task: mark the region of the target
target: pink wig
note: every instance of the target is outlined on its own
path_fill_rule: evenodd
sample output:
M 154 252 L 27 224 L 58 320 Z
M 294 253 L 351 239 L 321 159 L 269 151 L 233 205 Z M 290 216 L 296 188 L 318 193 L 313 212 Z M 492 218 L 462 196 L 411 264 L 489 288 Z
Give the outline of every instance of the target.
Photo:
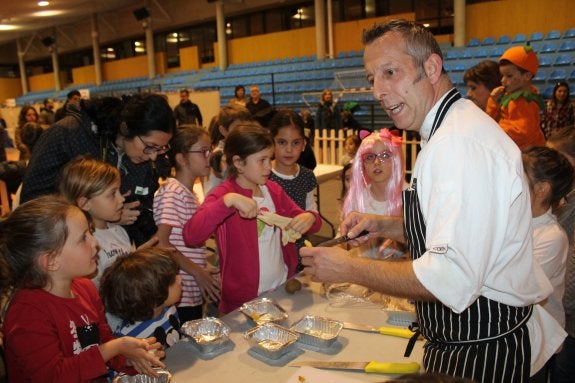
M 402 214 L 402 193 L 404 182 L 404 158 L 402 148 L 403 139 L 387 129 L 383 129 L 378 132 L 374 132 L 363 139 L 352 163 L 349 189 L 343 205 L 342 212 L 344 217 L 352 211 L 357 211 L 367 213 L 372 213 L 366 210 L 367 203 L 364 200 L 364 192 L 369 186 L 371 181 L 365 174 L 363 163 L 363 155 L 372 152 L 375 142 L 382 142 L 391 154 L 392 168 L 392 174 L 386 186 L 386 194 L 385 198 L 389 203 L 389 211 L 385 213 L 390 216 L 398 216 Z

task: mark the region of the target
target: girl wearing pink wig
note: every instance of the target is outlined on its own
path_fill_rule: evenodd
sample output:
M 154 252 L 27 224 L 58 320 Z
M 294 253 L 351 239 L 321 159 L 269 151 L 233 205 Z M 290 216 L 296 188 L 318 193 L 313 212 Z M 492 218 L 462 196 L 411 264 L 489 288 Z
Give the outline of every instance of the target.
M 402 214 L 402 190 L 404 186 L 404 158 L 402 148 L 403 139 L 388 129 L 384 129 L 372 133 L 363 139 L 352 164 L 349 190 L 343 204 L 342 213 L 343 218 L 352 211 L 356 211 L 388 216 L 398 216 Z M 403 251 L 398 251 L 396 245 L 390 241 L 385 241 L 381 239 L 373 239 L 359 249 L 362 256 L 367 256 L 373 258 L 384 258 L 403 255 Z

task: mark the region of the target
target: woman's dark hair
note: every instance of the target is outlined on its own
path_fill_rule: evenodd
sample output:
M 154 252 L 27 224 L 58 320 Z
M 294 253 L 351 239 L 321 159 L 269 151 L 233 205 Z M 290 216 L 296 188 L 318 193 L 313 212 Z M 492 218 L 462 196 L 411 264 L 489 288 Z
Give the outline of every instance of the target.
M 122 99 L 114 97 L 106 97 L 89 100 L 81 100 L 82 107 L 96 126 L 98 133 L 113 140 L 119 134 L 129 139 L 139 136 L 145 136 L 154 131 L 161 131 L 173 134 L 175 132 L 176 124 L 171 108 L 164 96 L 155 94 L 136 94 Z
M 530 183 L 532 189 L 537 182 L 547 182 L 551 187 L 551 192 L 548 198 L 545 202 L 550 204 L 551 207 L 556 207 L 563 198 L 572 190 L 573 182 L 573 168 L 565 156 L 556 150 L 546 147 L 533 147 L 522 152 L 522 156 L 524 168 Z
M 180 125 L 176 130 L 175 134 L 170 142 L 171 147 L 168 152 L 168 156 L 171 166 L 178 168 L 176 157 L 177 153 L 186 153 L 192 146 L 198 142 L 200 137 L 204 135 L 208 136 L 207 132 L 202 127 L 195 125 Z
M 215 176 L 219 178 L 223 178 L 224 170 L 225 170 L 222 165 L 222 159 L 224 155 L 223 151 L 219 149 L 217 149 L 212 152 L 209 158 L 209 164 Z
M 273 141 L 268 131 L 262 127 L 259 123 L 253 121 L 249 121 L 235 127 L 226 139 L 224 150 L 227 166 L 228 178 L 235 178 L 239 175 L 234 163 L 234 156 L 238 156 L 244 162 L 248 156 L 261 151 L 267 148 L 273 147 Z
M 571 102 L 570 97 L 570 88 L 568 83 L 564 81 L 559 81 L 554 87 L 553 92 L 551 98 L 552 102 L 556 105 L 559 105 L 559 103 L 556 97 L 556 92 L 559 87 L 565 87 L 567 90 L 567 96 L 563 102 L 560 105 L 567 105 Z
M 18 119 L 18 126 L 21 126 L 26 123 L 26 115 L 28 111 L 32 109 L 35 112 L 36 116 L 36 121 L 40 120 L 39 119 L 39 116 L 37 110 L 31 105 L 24 105 L 20 111 Z
M 170 287 L 175 281 L 179 271 L 178 265 L 174 258 L 172 251 L 165 249 L 154 247 L 153 248 L 139 249 L 132 253 L 118 257 L 104 272 L 100 280 L 100 294 L 106 311 L 130 323 L 153 319 L 154 309 L 162 305 L 168 297 Z
M 56 196 L 42 196 L 21 205 L 16 209 L 5 219 L 0 222 L 1 243 L 0 248 L 1 255 L 8 266 L 9 274 L 9 280 L 2 283 L 14 289 L 24 288 L 35 289 L 44 288 L 50 284 L 50 276 L 39 266 L 38 261 L 39 256 L 46 253 L 56 253 L 62 249 L 68 236 L 67 218 L 72 209 L 79 209 L 71 204 Z M 0 296 L 7 292 L 1 291 Z
M 341 190 L 340 199 L 343 201 L 345 199 L 348 189 L 346 182 L 350 179 L 346 178 L 352 166 L 352 162 L 349 162 L 343 166 L 341 174 L 341 178 L 342 186 Z
M 483 85 L 488 89 L 491 90 L 501 85 L 501 78 L 499 70 L 499 65 L 497 62 L 490 60 L 483 60 L 477 64 L 467 70 L 464 75 L 463 79 L 465 83 L 472 81 L 478 84 Z
M 288 108 L 282 108 L 278 109 L 271 119 L 268 125 L 271 134 L 272 140 L 278 134 L 280 129 L 286 127 L 294 127 L 300 132 L 301 136 L 305 139 L 305 135 L 304 124 L 302 117 L 297 113 L 293 110 Z
M 237 99 L 238 94 L 238 90 L 243 89 L 244 91 L 244 96 L 245 94 L 245 87 L 242 85 L 237 85 L 234 90 L 234 95 Z

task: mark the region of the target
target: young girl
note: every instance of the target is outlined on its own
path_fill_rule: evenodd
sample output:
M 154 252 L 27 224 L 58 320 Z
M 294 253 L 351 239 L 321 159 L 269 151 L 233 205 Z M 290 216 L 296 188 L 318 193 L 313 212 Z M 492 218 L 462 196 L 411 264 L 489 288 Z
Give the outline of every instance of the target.
M 345 153 L 342 158 L 340 164 L 344 166 L 349 163 L 354 159 L 360 144 L 361 144 L 361 141 L 357 135 L 354 134 L 349 136 L 345 139 L 344 146 Z
M 120 192 L 120 173 L 118 169 L 107 163 L 91 158 L 82 156 L 70 161 L 63 169 L 59 184 L 60 195 L 69 202 L 77 206 L 90 215 L 94 229 L 94 236 L 99 242 L 99 257 L 97 273 L 92 280 L 98 288 L 100 277 L 105 269 L 120 255 L 129 253 L 134 250 L 128 235 L 123 226 L 112 223 L 119 220 L 121 216 L 124 202 L 124 198 Z
M 97 242 L 92 235 L 85 214 L 78 208 L 54 196 L 44 196 L 21 205 L 1 224 L 2 240 L 1 251 L 9 267 L 10 276 L 9 283 L 12 295 L 8 304 L 2 331 L 5 337 L 5 354 L 10 382 L 88 382 L 107 374 L 107 366 L 119 371 L 127 371 L 126 357 L 137 371 L 157 376 L 151 366 L 164 366 L 158 358 L 163 356 L 161 346 L 154 338 L 140 339 L 129 337 L 114 339 L 104 314 L 104 308 L 93 283 L 81 277 L 93 274 L 97 268 Z M 7 292 L 1 291 L 0 296 Z
M 533 221 L 533 242 L 534 256 L 539 262 L 554 287 L 554 291 L 547 299 L 543 306 L 563 327 L 565 323 L 565 315 L 562 303 L 564 288 L 564 281 L 566 261 L 569 245 L 567 235 L 558 222 L 556 217 L 552 212 L 552 207 L 557 207 L 562 200 L 571 190 L 573 182 L 573 168 L 566 158 L 554 149 L 543 147 L 533 147 L 523 152 L 522 156 L 524 167 L 529 183 Z
M 211 235 L 215 232 L 220 259 L 221 290 L 220 311 L 226 314 L 267 290 L 275 288 L 295 273 L 297 264 L 297 251 L 293 242 L 281 247 L 280 230 L 273 226 L 268 226 L 255 219 L 260 210 L 294 218 L 285 229 L 292 229 L 300 233 L 314 232 L 320 229 L 321 221 L 317 212 L 309 211 L 305 212 L 296 205 L 279 185 L 268 180 L 271 172 L 271 161 L 273 154 L 273 142 L 267 132 L 257 123 L 253 122 L 236 127 L 227 137 L 224 151 L 228 168 L 228 179 L 208 194 L 204 202 L 184 228 L 184 242 L 190 246 L 199 246 Z
M 166 347 L 173 346 L 180 338 L 178 332 L 180 323 L 175 305 L 180 300 L 182 289 L 178 265 L 171 250 L 157 248 L 139 249 L 125 256 L 119 257 L 105 271 L 101 279 L 100 292 L 106 311 L 123 320 L 113 331 L 115 336 L 131 336 L 139 338 L 145 338 L 153 336 Z
M 356 160 L 352 162 L 350 184 L 348 192 L 343 204 L 342 212 L 343 218 L 352 211 L 366 212 L 388 216 L 398 216 L 402 214 L 402 192 L 404 184 L 404 162 L 402 148 L 402 138 L 387 129 L 383 129 L 378 132 L 374 132 L 363 139 L 356 155 Z M 394 246 L 387 240 L 382 246 L 381 239 L 375 239 L 368 242 L 367 246 L 362 246 L 362 255 L 374 258 L 382 258 L 403 254 L 394 250 Z
M 306 145 L 303 120 L 300 115 L 289 109 L 280 109 L 273 117 L 270 122 L 269 128 L 274 144 L 274 159 L 272 162 L 272 172 L 269 179 L 280 185 L 294 202 L 303 210 L 317 211 L 317 204 L 314 193 L 318 185 L 317 179 L 311 170 L 297 164 L 297 162 Z M 304 244 L 305 237 L 303 237 L 296 241 L 296 246 L 299 250 Z M 302 269 L 300 256 L 298 254 L 298 271 Z
M 533 254 L 549 279 L 553 287 L 553 293 L 541 304 L 561 325 L 565 327 L 565 312 L 563 304 L 563 300 L 565 289 L 565 274 L 569 245 L 569 241 L 567 235 L 552 212 L 552 207 L 557 207 L 571 190 L 574 178 L 573 173 L 573 168 L 565 156 L 553 149 L 545 147 L 534 147 L 523 151 L 522 156 L 524 168 L 528 180 L 531 199 L 533 238 Z M 555 369 L 555 358 L 551 358 L 541 370 L 537 373 L 532 381 L 548 381 L 548 377 Z
M 154 216 L 158 230 L 157 234 L 160 246 L 176 248 L 175 257 L 180 267 L 180 271 L 183 287 L 182 298 L 177 308 L 180 319 L 182 323 L 202 317 L 203 296 L 215 302 L 219 300 L 219 284 L 213 276 L 217 276 L 217 270 L 208 271 L 207 267 L 205 243 L 200 244 L 196 247 L 189 247 L 184 244 L 182 233 L 185 223 L 194 215 L 200 204 L 198 197 L 193 190 L 193 186 L 197 178 L 207 176 L 210 169 L 208 159 L 211 153 L 209 136 L 202 128 L 195 126 L 182 126 L 177 131 L 171 142 L 171 148 L 168 154 L 171 163 L 175 170 L 175 177 L 168 179 L 155 196 L 154 201 Z
M 547 102 L 542 116 L 542 120 L 541 124 L 546 137 L 548 138 L 559 130 L 566 128 L 572 129 L 572 127 L 575 123 L 575 107 L 571 100 L 569 84 L 567 82 L 561 81 L 555 85 L 552 96 Z

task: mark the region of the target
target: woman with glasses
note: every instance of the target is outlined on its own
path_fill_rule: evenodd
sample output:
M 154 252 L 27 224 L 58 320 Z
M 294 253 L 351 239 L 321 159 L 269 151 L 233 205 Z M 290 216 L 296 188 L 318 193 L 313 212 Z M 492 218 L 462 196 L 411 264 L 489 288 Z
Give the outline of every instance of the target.
M 551 98 L 547 101 L 542 120 L 542 127 L 546 137 L 548 138 L 559 130 L 575 125 L 575 108 L 570 98 L 570 90 L 567 82 L 560 82 L 555 85 Z
M 363 138 L 351 166 L 351 174 L 348 192 L 343 203 L 342 212 L 343 217 L 353 211 L 377 214 L 385 216 L 400 216 L 402 212 L 402 192 L 404 185 L 404 160 L 402 148 L 403 139 L 388 129 L 384 129 L 370 134 L 364 131 L 359 132 L 369 134 Z M 400 256 L 404 253 L 398 250 L 398 246 L 394 243 L 376 237 L 357 250 L 362 256 L 367 256 L 371 258 L 386 258 L 390 256 Z
M 112 164 L 121 171 L 121 192 L 127 197 L 120 224 L 124 225 L 130 237 L 138 246 L 151 238 L 157 231 L 152 214 L 153 196 L 158 187 L 158 179 L 169 175 L 170 168 L 165 154 L 170 148 L 169 142 L 175 130 L 175 120 L 171 109 L 165 97 L 153 94 L 138 94 L 125 99 L 107 97 L 89 100 L 83 100 L 78 104 L 69 106 L 68 114 L 45 132 L 35 147 L 23 183 L 21 202 L 25 202 L 42 195 L 55 193 L 59 172 L 64 165 L 79 155 L 88 155 Z

